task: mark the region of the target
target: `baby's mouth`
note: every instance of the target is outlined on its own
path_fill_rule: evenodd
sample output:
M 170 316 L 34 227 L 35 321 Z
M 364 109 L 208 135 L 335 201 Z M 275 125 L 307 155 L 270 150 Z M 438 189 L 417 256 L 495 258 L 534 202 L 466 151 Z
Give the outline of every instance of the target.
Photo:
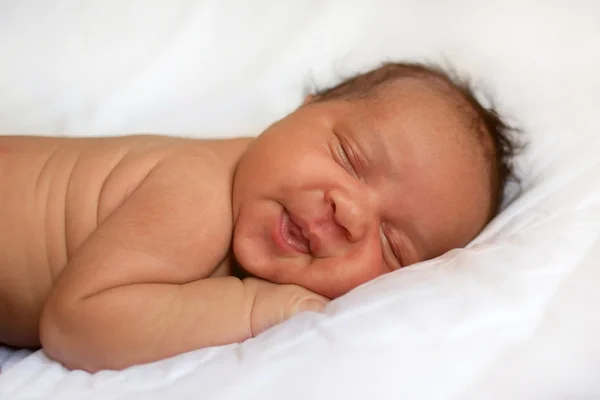
M 284 242 L 289 246 L 299 252 L 304 253 L 310 253 L 310 243 L 308 239 L 303 235 L 302 230 L 299 226 L 294 223 L 285 209 L 283 212 L 281 230 Z

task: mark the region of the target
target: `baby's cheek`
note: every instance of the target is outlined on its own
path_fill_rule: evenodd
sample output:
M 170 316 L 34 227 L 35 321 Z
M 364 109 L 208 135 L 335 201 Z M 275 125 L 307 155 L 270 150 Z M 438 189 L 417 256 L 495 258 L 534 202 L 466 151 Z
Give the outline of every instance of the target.
M 363 264 L 363 283 L 370 280 L 382 275 L 387 272 L 389 272 L 389 269 L 386 265 L 383 259 L 380 249 L 376 249 L 368 254 L 367 258 Z
M 353 261 L 354 266 L 352 269 L 352 274 L 348 278 L 347 284 L 349 285 L 349 290 L 350 290 L 362 284 L 378 277 L 389 271 L 383 260 L 380 249 L 376 248 L 363 252 L 362 255 Z
M 359 250 L 339 258 L 318 259 L 310 265 L 308 270 L 299 271 L 295 274 L 294 279 L 288 279 L 285 283 L 294 283 L 298 284 L 325 296 L 331 298 L 336 298 L 365 283 L 380 276 L 389 271 L 383 261 L 380 248 L 368 248 L 364 247 Z

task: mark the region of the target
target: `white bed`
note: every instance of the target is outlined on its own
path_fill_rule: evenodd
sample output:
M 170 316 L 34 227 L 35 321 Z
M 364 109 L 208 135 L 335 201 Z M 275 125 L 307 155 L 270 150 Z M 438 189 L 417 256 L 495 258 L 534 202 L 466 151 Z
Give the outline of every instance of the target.
M 388 59 L 448 60 L 493 94 L 501 110 L 525 129 L 531 145 L 517 162 L 524 179 L 523 192 L 467 249 L 379 278 L 334 301 L 323 314 L 306 313 L 242 344 L 201 350 L 119 372 L 107 371 L 92 375 L 79 371 L 69 372 L 42 354 L 0 349 L 0 363 L 7 360 L 0 375 L 0 399 L 339 399 L 600 399 L 600 75 L 600 3 L 592 0 L 538 1 L 452 0 L 341 1 L 143 0 L 4 0 L 0 2 L 0 133 L 79 135 L 100 135 L 147 132 L 203 137 L 255 134 L 300 103 L 305 83 L 327 84 Z

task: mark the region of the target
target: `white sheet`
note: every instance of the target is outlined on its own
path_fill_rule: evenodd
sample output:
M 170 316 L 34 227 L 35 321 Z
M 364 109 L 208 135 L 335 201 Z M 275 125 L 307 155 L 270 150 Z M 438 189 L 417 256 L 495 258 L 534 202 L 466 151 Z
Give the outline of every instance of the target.
M 28 356 L 33 352 L 27 349 L 18 349 L 12 348 L 5 346 L 0 345 L 0 374 L 3 369 L 7 369 L 11 367 Z
M 38 352 L 2 371 L 0 378 L 0 399 L 50 398 L 71 399 L 145 398 L 276 399 L 336 398 L 419 399 L 600 399 L 600 343 L 600 290 L 600 235 L 600 99 L 600 3 L 585 0 L 504 2 L 464 0 L 332 1 L 277 1 L 193 0 L 49 1 L 7 0 L 0 3 L 0 132 L 9 133 L 100 135 L 130 132 L 154 132 L 206 137 L 256 133 L 300 102 L 304 83 L 313 80 L 322 85 L 389 58 L 447 59 L 490 89 L 504 113 L 518 120 L 530 135 L 531 147 L 518 163 L 525 176 L 523 195 L 509 206 L 468 249 L 454 251 L 441 258 L 382 277 L 331 303 L 325 315 L 306 313 L 240 345 L 201 350 L 120 372 L 70 373 Z

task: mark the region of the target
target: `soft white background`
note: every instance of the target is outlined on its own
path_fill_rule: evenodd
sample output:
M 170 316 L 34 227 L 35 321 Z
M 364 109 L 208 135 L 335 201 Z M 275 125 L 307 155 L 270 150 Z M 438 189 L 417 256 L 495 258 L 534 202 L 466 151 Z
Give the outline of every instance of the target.
M 80 136 L 146 132 L 205 137 L 255 134 L 300 104 L 306 84 L 326 85 L 388 59 L 443 60 L 472 77 L 479 87 L 492 94 L 501 111 L 526 130 L 531 147 L 517 162 L 524 177 L 524 193 L 466 250 L 453 251 L 442 258 L 383 277 L 332 303 L 325 315 L 305 314 L 243 344 L 203 350 L 121 372 L 70 373 L 38 352 L 0 373 L 0 399 L 50 398 L 79 399 L 135 398 L 280 399 L 334 398 L 425 399 L 600 399 L 600 294 L 599 290 L 600 224 L 600 3 L 592 1 L 399 0 L 395 1 L 157 0 L 0 0 L 0 132 L 4 134 L 48 134 Z

